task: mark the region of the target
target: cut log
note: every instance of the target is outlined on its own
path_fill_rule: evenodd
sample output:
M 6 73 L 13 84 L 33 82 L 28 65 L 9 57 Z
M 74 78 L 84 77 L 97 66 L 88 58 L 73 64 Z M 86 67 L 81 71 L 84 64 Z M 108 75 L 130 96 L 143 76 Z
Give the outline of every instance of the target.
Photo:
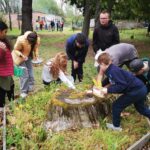
M 49 105 L 48 110 L 47 121 L 45 122 L 45 126 L 47 130 L 58 131 L 69 129 L 74 129 L 86 127 L 100 127 L 99 120 L 100 117 L 104 117 L 110 113 L 111 109 L 110 105 L 111 105 L 110 101 L 114 100 L 116 98 L 112 95 L 103 98 L 99 98 L 92 95 L 86 94 L 86 92 L 80 92 L 72 90 L 58 90 L 53 96 Z

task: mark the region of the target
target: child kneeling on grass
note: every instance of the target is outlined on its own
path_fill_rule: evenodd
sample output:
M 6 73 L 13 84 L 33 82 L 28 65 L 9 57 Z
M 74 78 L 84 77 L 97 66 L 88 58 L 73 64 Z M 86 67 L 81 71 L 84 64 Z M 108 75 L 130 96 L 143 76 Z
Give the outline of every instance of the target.
M 120 117 L 121 113 L 124 109 L 132 104 L 134 104 L 135 107 L 138 112 L 143 115 L 149 118 L 150 120 L 150 109 L 147 108 L 144 104 L 144 102 L 146 98 L 147 93 L 147 89 L 143 82 L 141 81 L 129 72 L 122 69 L 112 64 L 112 61 L 109 54 L 105 52 L 99 55 L 97 62 L 99 63 L 101 71 L 101 75 L 106 75 L 109 80 L 109 84 L 106 85 L 103 81 L 103 86 L 105 86 L 102 90 L 103 94 L 111 93 L 122 94 L 117 100 L 113 102 L 112 107 L 112 114 L 113 124 L 107 123 L 107 127 L 111 129 L 121 131 L 122 129 L 120 126 Z
M 59 52 L 61 53 L 57 53 L 55 57 L 51 59 L 44 65 L 42 73 L 42 78 L 44 85 L 51 85 L 49 84 L 53 82 L 51 81 L 55 81 L 57 83 L 61 83 L 61 81 L 66 84 L 69 88 L 74 89 L 75 89 L 73 77 L 68 75 L 67 70 L 67 55 L 63 52 Z

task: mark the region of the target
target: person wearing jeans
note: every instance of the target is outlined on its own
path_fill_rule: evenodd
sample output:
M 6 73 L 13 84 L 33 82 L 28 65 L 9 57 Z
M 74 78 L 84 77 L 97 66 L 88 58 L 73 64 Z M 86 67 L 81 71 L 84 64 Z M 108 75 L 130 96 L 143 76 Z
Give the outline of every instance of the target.
M 23 98 L 25 98 L 27 96 L 28 92 L 33 91 L 34 80 L 32 64 L 31 60 L 37 60 L 38 58 L 38 50 L 40 42 L 40 38 L 38 36 L 36 32 L 28 31 L 24 33 L 25 34 L 18 37 L 16 42 L 14 46 L 14 51 L 13 49 L 12 54 L 13 60 L 15 65 L 18 65 L 24 69 L 24 73 L 22 77 L 20 77 L 20 88 L 21 92 L 20 96 Z
M 124 70 L 119 67 L 112 64 L 112 61 L 110 55 L 106 52 L 104 52 L 100 54 L 97 61 L 99 63 L 101 70 L 101 74 L 99 75 L 103 76 L 105 75 L 108 79 L 109 80 L 109 84 L 105 84 L 105 82 L 104 81 L 102 85 L 103 87 L 100 92 L 104 94 L 112 93 L 115 94 L 121 94 L 116 101 L 113 102 L 112 107 L 112 112 L 113 124 L 107 123 L 107 127 L 111 129 L 121 131 L 122 129 L 120 126 L 120 120 L 121 120 L 120 116 L 122 111 L 127 107 L 133 104 L 138 112 L 143 115 L 150 119 L 150 110 L 144 103 L 145 99 L 146 101 L 147 89 L 143 82 L 137 78 L 130 72 Z M 97 77 L 97 79 L 101 79 L 103 78 Z

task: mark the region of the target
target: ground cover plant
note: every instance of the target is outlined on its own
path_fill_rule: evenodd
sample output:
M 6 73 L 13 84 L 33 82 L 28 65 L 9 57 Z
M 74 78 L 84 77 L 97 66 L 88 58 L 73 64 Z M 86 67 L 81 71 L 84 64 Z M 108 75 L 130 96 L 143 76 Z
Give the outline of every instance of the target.
M 50 130 L 48 133 L 43 126 L 43 124 L 47 118 L 47 112 L 48 106 L 55 91 L 60 86 L 54 84 L 46 89 L 43 85 L 41 79 L 42 66 L 37 66 L 39 67 L 34 67 L 35 85 L 35 89 L 36 93 L 31 94 L 25 101 L 17 97 L 15 104 L 14 102 L 10 103 L 7 109 L 7 122 L 8 120 L 7 129 L 7 149 L 13 148 L 18 150 L 39 150 L 37 149 L 46 150 L 97 150 L 101 149 L 106 150 L 125 150 L 137 140 L 149 131 L 149 127 L 145 118 L 139 115 L 132 106 L 127 109 L 131 114 L 127 117 L 123 117 L 121 123 L 123 128 L 123 132 L 116 132 L 106 129 L 106 122 L 111 122 L 111 114 L 104 118 L 100 118 L 99 120 L 101 127 L 93 129 L 89 128 L 73 130 L 65 131 L 57 133 L 54 133 Z M 64 51 L 65 43 L 66 39 L 74 32 L 66 30 L 60 33 L 56 32 L 40 31 L 39 34 L 41 38 L 40 57 L 44 59 L 44 63 L 48 59 L 54 56 L 57 52 Z M 135 44 L 141 57 L 145 56 L 149 57 L 150 45 L 150 37 L 146 37 L 146 29 L 135 29 L 133 30 L 124 30 L 120 32 L 121 37 L 121 41 Z M 94 54 L 90 46 L 90 48 L 84 66 L 84 80 L 82 84 L 76 83 L 77 89 L 81 91 L 92 85 L 92 77 L 96 76 L 97 70 L 93 67 L 94 59 L 93 61 Z M 16 94 L 19 94 L 19 79 L 15 77 L 16 89 Z M 20 33 L 16 30 L 9 35 L 15 37 Z M 131 36 L 134 32 L 134 39 L 131 39 Z M 90 40 L 92 36 L 92 30 L 90 33 Z M 68 67 L 70 73 L 70 61 Z M 13 38 L 13 42 L 16 40 Z

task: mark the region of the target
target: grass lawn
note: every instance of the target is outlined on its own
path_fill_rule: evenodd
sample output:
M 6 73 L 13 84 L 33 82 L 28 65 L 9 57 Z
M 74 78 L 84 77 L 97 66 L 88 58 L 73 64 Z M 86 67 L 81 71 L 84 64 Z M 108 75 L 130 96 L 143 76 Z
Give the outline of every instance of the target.
M 39 92 L 28 97 L 25 103 L 20 100 L 18 104 L 11 103 L 9 112 L 10 112 L 7 116 L 8 120 L 7 133 L 7 147 L 9 148 L 13 146 L 17 149 L 22 149 L 26 150 L 30 149 L 37 150 L 39 149 L 44 150 L 102 150 L 124 150 L 149 131 L 149 126 L 148 126 L 145 118 L 138 114 L 132 106 L 127 109 L 131 114 L 130 116 L 122 118 L 122 122 L 121 123 L 123 128 L 123 132 L 113 132 L 106 129 L 105 122 L 111 122 L 111 115 L 106 117 L 104 120 L 100 119 L 101 128 L 95 129 L 83 129 L 75 131 L 66 131 L 58 133 L 54 133 L 50 132 L 48 136 L 42 126 L 47 114 L 46 109 L 48 104 L 51 99 L 53 93 L 58 86 L 54 85 L 48 89 L 44 89 L 41 79 L 42 66 L 37 66 L 39 67 L 34 67 L 35 85 L 35 90 Z M 52 57 L 58 52 L 65 51 L 65 42 L 68 37 L 74 33 L 80 32 L 78 31 L 73 32 L 69 29 L 66 29 L 62 32 L 57 32 L 39 31 L 38 33 L 41 38 L 40 57 L 44 59 L 44 63 L 48 59 Z M 146 37 L 146 29 L 135 29 L 133 30 L 124 30 L 120 32 L 121 41 L 131 43 L 136 46 L 141 57 L 150 57 L 150 37 Z M 77 88 L 82 89 L 85 84 L 92 84 L 92 77 L 96 77 L 96 70 L 93 66 L 94 60 L 94 54 L 92 48 L 90 46 L 84 67 L 84 78 L 83 85 L 77 86 Z M 16 94 L 19 94 L 19 79 L 14 76 L 16 88 Z M 15 36 L 19 35 L 19 31 L 13 30 L 12 32 L 8 32 L 10 36 Z M 68 70 L 70 74 L 70 61 L 68 66 Z M 129 38 L 134 34 L 134 40 Z M 90 40 L 92 36 L 92 31 L 90 31 Z M 14 38 L 13 43 L 16 42 Z

